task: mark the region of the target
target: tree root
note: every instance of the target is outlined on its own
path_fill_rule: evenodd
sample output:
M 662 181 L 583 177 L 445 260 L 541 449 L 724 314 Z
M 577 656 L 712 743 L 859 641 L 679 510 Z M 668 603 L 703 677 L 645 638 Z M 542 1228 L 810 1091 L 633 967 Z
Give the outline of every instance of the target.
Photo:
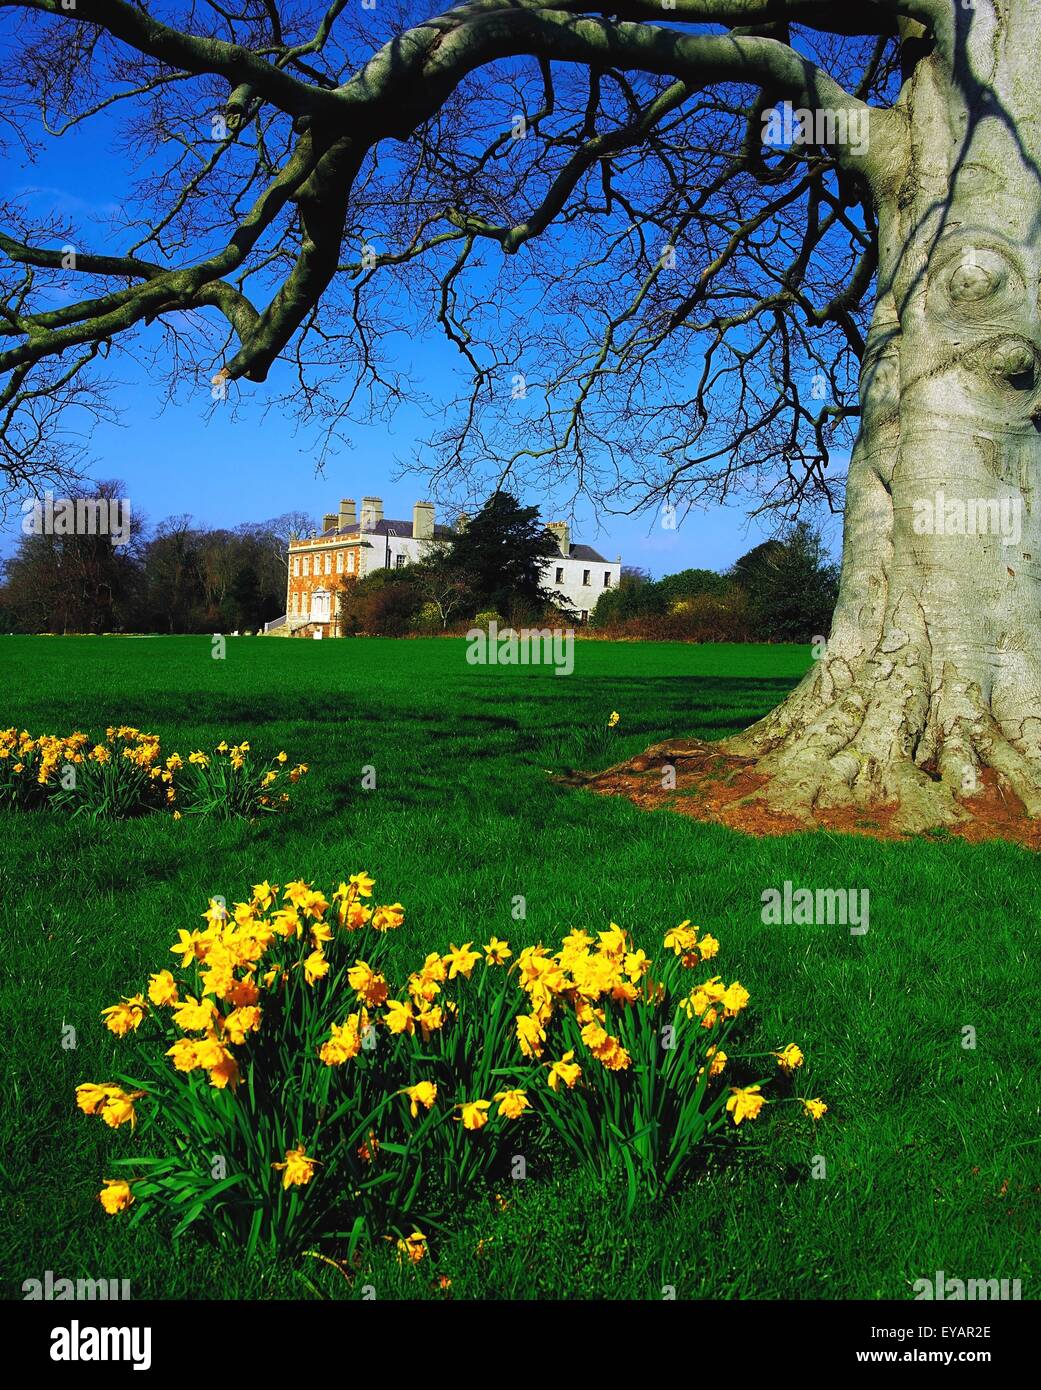
M 691 815 L 765 833 L 823 826 L 899 837 L 944 829 L 970 839 L 1009 838 L 1041 848 L 1041 757 L 1034 734 L 1010 733 L 999 724 L 978 685 L 962 680 L 948 662 L 930 688 L 925 663 L 908 657 L 908 644 L 895 660 L 880 651 L 855 674 L 844 660 L 819 665 L 780 707 L 744 733 L 719 743 L 673 739 L 648 749 L 643 756 L 587 780 L 593 789 L 624 794 L 644 805 L 668 805 Z

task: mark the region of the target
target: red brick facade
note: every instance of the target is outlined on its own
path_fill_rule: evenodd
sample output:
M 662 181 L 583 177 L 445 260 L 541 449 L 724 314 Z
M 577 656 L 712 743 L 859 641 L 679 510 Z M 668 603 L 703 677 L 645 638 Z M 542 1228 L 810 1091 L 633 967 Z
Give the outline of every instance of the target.
M 360 563 L 360 533 L 355 529 L 354 533 L 334 531 L 319 536 L 299 538 L 290 542 L 288 561 L 287 623 L 293 635 L 312 636 L 321 629 L 323 637 L 340 636 L 339 598 L 346 586 L 357 581 Z

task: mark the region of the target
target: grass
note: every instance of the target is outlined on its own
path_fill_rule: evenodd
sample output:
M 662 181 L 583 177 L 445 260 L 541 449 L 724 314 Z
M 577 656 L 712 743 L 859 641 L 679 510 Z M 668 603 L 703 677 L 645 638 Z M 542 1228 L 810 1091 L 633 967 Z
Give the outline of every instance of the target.
M 8 1298 L 31 1276 L 130 1278 L 134 1297 L 359 1297 L 366 1282 L 383 1298 L 431 1296 L 434 1274 L 448 1274 L 453 1297 L 660 1298 L 667 1285 L 681 1298 L 908 1298 L 918 1277 L 1021 1278 L 1025 1297 L 1037 1297 L 1041 1190 L 1037 858 L 1015 846 L 939 841 L 893 844 L 821 834 L 761 840 L 556 785 L 545 775 L 591 746 L 612 708 L 623 716 L 604 764 L 677 732 L 718 738 L 766 712 L 795 682 L 810 661 L 807 649 L 578 643 L 574 675 L 557 679 L 548 668 L 472 668 L 458 641 L 304 642 L 229 640 L 226 660 L 211 660 L 209 639 L 48 639 L 0 637 L 4 700 L 0 723 L 56 732 L 127 722 L 155 731 L 180 752 L 246 737 L 265 758 L 280 748 L 312 765 L 287 814 L 252 824 L 155 816 L 88 827 L 54 813 L 0 813 L 0 1047 L 3 1053 L 1 1273 Z M 671 1201 L 624 1214 L 624 1192 L 598 1189 L 561 1169 L 510 1185 L 505 1211 L 483 1198 L 460 1213 L 457 1231 L 414 1271 L 376 1248 L 355 1284 L 315 1259 L 296 1267 L 253 1265 L 194 1240 L 173 1251 L 161 1231 L 106 1218 L 95 1198 L 109 1158 L 135 1142 L 74 1112 L 73 1087 L 117 1068 L 121 1045 L 103 1030 L 98 1011 L 158 969 L 179 926 L 192 926 L 212 893 L 238 899 L 253 881 L 304 876 L 325 887 L 361 867 L 409 911 L 393 947 L 404 965 L 462 938 L 556 941 L 566 928 L 621 922 L 650 950 L 664 928 L 687 916 L 723 940 L 720 971 L 749 987 L 759 1046 L 799 1042 L 810 1060 L 799 1093 L 825 1096 L 831 1110 L 815 1131 L 788 1118 L 759 1122 L 730 1162 L 715 1162 Z M 870 890 L 870 932 L 855 938 L 838 926 L 763 926 L 760 894 L 783 884 Z M 76 1048 L 63 1047 L 63 1026 L 76 1028 Z M 975 1049 L 963 1048 L 963 1028 L 977 1029 Z M 375 768 L 375 789 L 362 790 L 364 768 Z M 514 898 L 524 898 L 526 918 L 513 920 Z

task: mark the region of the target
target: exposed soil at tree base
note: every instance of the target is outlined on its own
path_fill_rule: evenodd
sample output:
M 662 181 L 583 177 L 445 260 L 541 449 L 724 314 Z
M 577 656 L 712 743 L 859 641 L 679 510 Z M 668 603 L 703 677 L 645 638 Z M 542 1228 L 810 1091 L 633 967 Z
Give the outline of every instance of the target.
M 622 796 L 647 811 L 666 809 L 702 822 L 714 822 L 757 837 L 775 836 L 818 830 L 863 835 L 882 840 L 914 839 L 893 824 L 898 810 L 896 805 L 820 808 L 811 823 L 771 808 L 763 795 L 770 778 L 756 771 L 755 760 L 723 753 L 715 745 L 694 740 L 673 740 L 599 773 L 573 773 L 561 779 L 605 796 Z M 965 807 L 966 820 L 926 833 L 926 838 L 956 838 L 972 843 L 1005 840 L 1041 851 L 1041 821 L 1029 818 L 1020 799 L 1001 783 L 992 769 L 983 769 L 981 792 L 958 802 Z M 674 768 L 674 781 L 662 777 L 664 768 Z

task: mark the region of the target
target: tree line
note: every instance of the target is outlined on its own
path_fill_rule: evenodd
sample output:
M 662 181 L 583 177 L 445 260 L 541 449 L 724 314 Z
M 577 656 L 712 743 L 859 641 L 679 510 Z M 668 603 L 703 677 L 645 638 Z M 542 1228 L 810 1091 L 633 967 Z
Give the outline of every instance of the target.
M 63 534 L 37 530 L 21 536 L 14 554 L 4 562 L 0 596 L 0 629 L 11 632 L 90 633 L 123 632 L 180 633 L 254 631 L 286 611 L 286 553 L 290 530 L 312 530 L 312 519 L 296 512 L 227 529 L 208 527 L 186 514 L 164 519 L 152 528 L 143 515 L 130 516 L 125 543 L 114 546 L 108 534 Z M 108 481 L 69 496 L 106 500 L 126 496 L 123 483 Z
M 624 569 L 619 586 L 602 594 L 591 617 L 591 625 L 605 635 L 670 640 L 719 641 L 810 642 L 829 633 L 839 588 L 839 566 L 831 560 L 820 534 L 806 522 L 798 522 L 780 536 L 755 546 L 724 572 L 693 568 L 654 581 L 642 569 Z

